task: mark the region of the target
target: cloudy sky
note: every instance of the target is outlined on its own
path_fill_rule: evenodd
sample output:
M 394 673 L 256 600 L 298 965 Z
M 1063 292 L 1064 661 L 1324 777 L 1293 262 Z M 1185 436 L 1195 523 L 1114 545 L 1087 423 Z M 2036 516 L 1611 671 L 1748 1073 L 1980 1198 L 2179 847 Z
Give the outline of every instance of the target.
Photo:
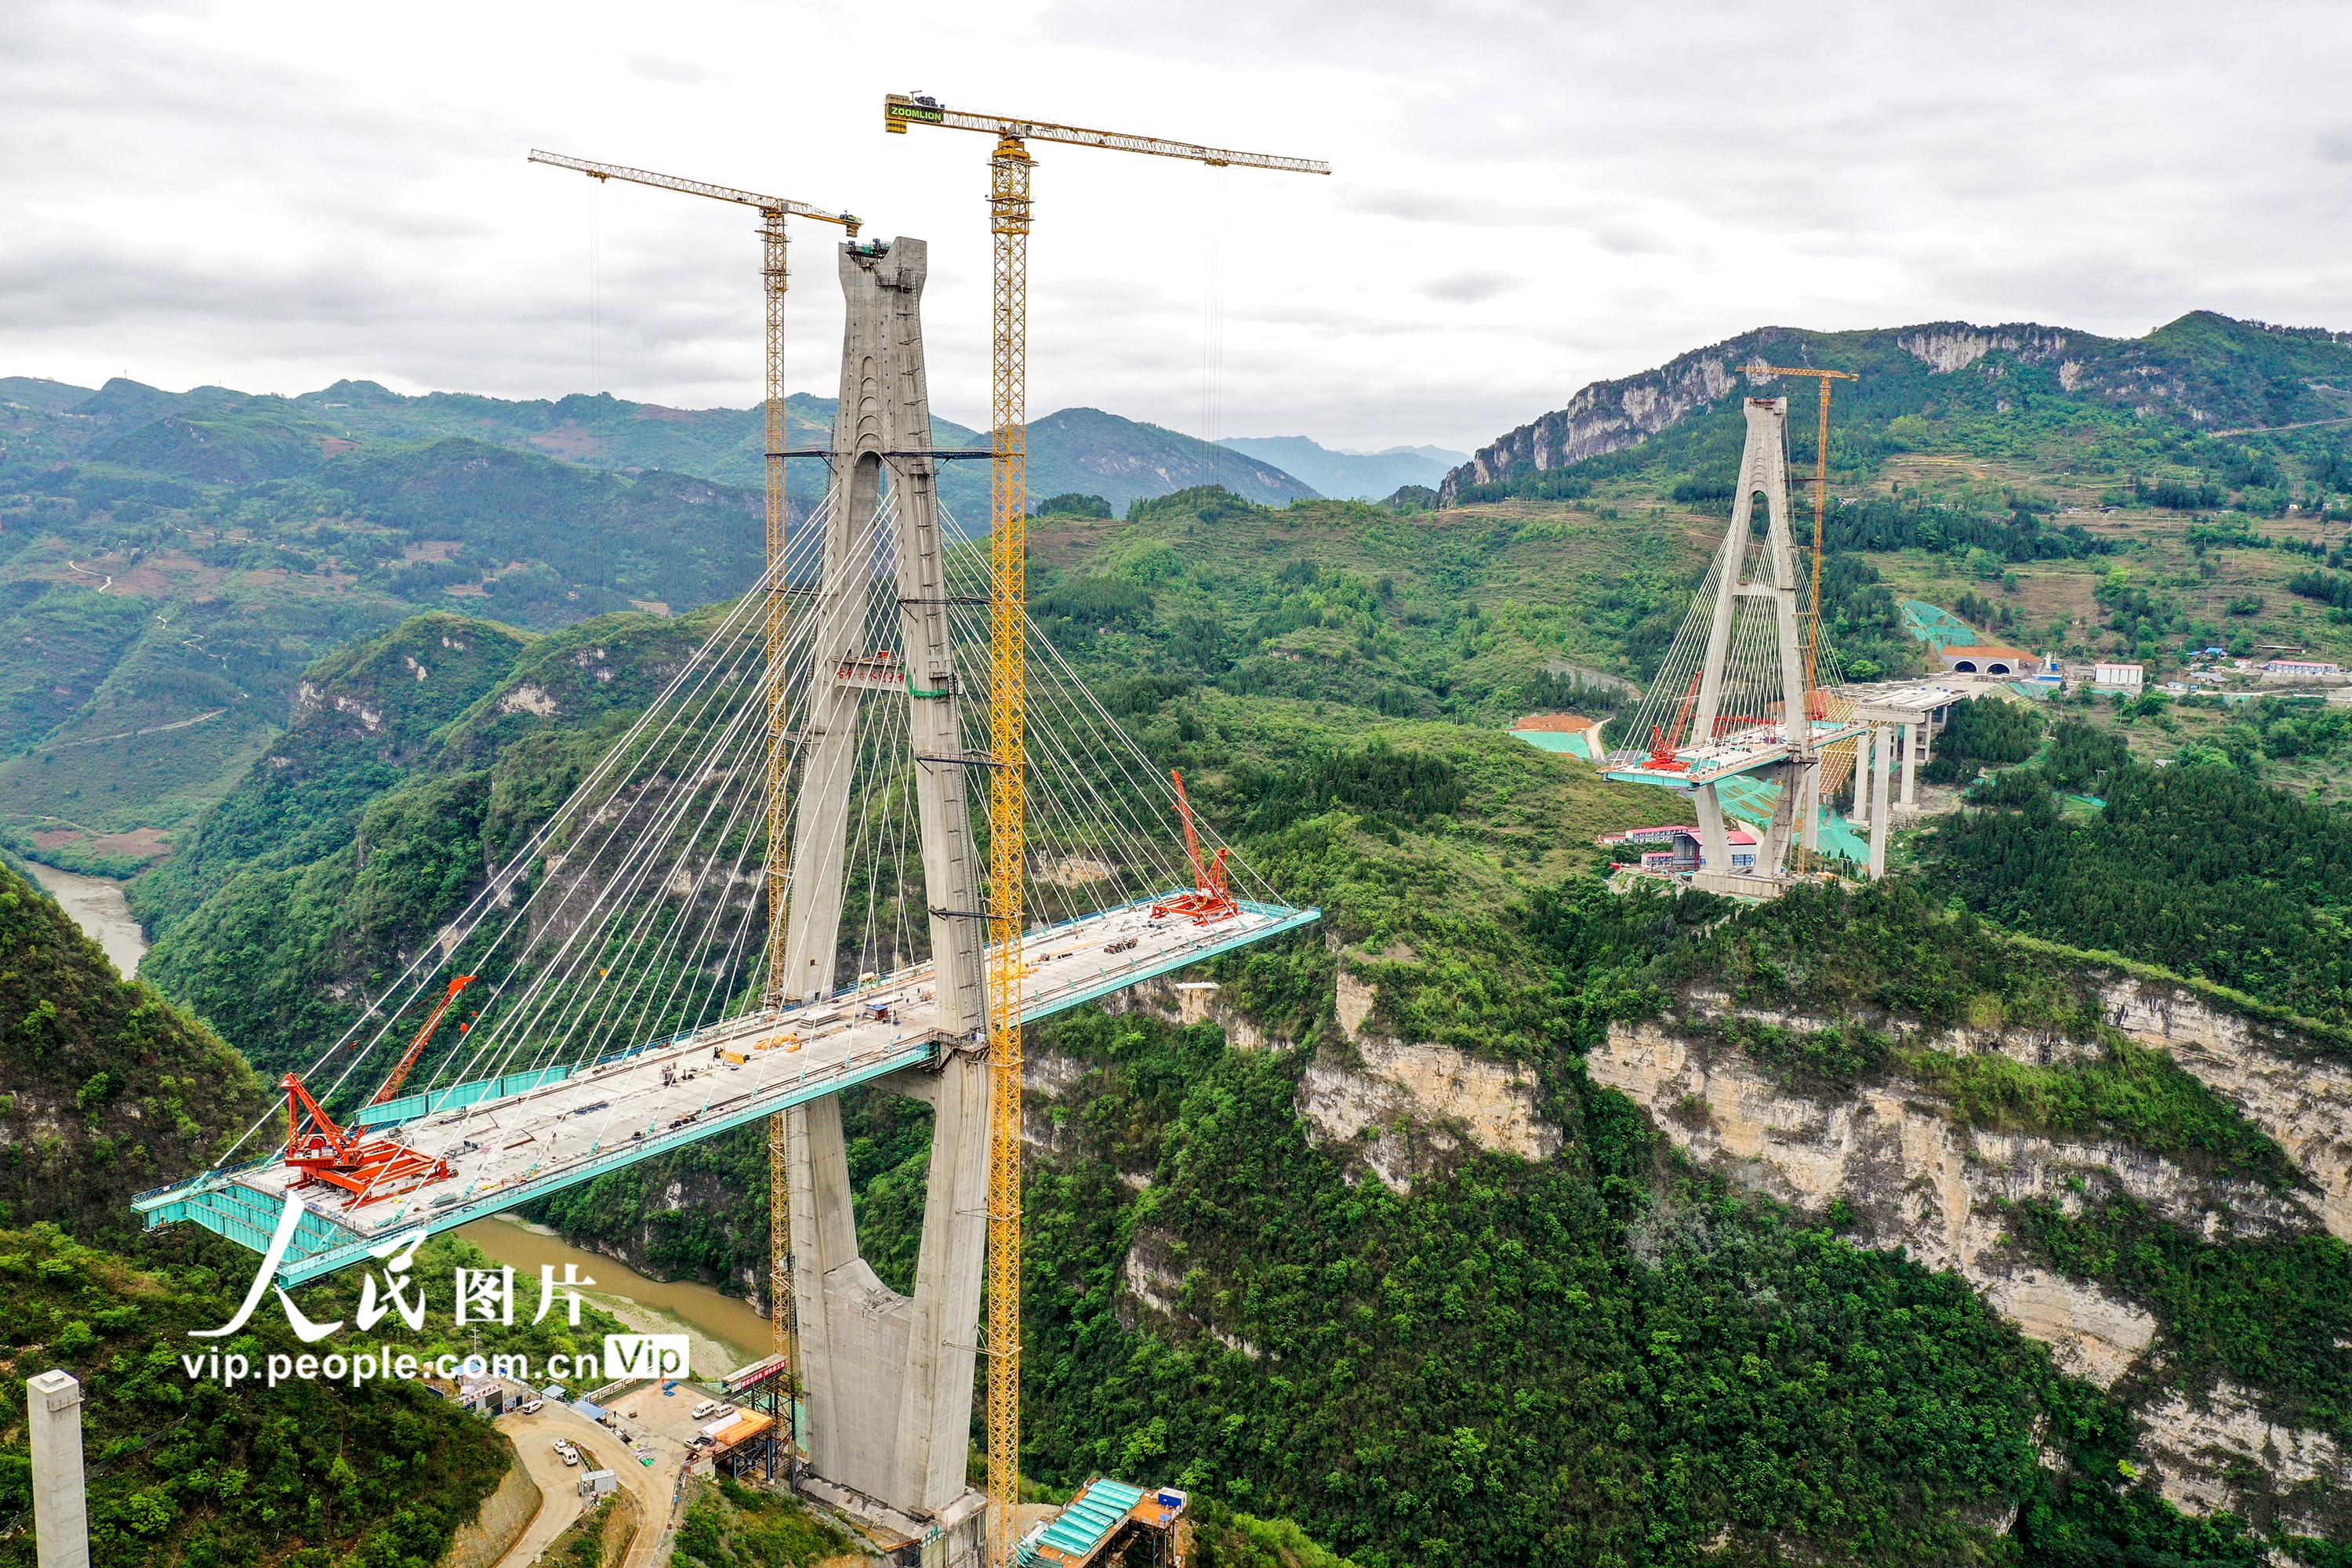
M 2195 309 L 2352 329 L 2352 7 L 2285 3 L 1589 4 L 1480 0 L 1067 0 L 603 4 L 0 0 L 0 374 L 301 392 L 349 374 L 394 386 L 539 397 L 584 390 L 690 406 L 753 402 L 759 380 L 757 243 L 740 210 L 528 165 L 533 145 L 854 208 L 877 235 L 919 234 L 933 245 L 927 318 L 939 411 L 976 424 L 986 405 L 985 139 L 962 132 L 881 133 L 881 94 L 920 88 L 951 104 L 1328 159 L 1331 179 L 1213 169 L 1040 143 L 1032 279 L 1032 414 L 1082 402 L 1209 436 L 1298 433 L 1353 449 L 1429 441 L 1467 449 L 1564 400 L 1586 380 L 1631 373 L 1748 327 L 2032 320 L 2129 336 Z M 831 391 L 839 332 L 827 229 L 800 225 L 792 322 L 794 389 Z

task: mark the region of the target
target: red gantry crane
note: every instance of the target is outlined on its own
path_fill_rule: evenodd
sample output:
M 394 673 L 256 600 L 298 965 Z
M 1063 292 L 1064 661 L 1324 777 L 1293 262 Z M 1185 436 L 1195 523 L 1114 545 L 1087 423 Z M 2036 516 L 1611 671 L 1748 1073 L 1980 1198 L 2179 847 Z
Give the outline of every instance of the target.
M 1194 888 L 1152 906 L 1151 917 L 1184 916 L 1200 924 L 1239 915 L 1239 907 L 1230 892 L 1226 864 L 1228 849 L 1221 845 L 1212 861 L 1204 861 L 1192 813 L 1181 770 L 1171 769 L 1185 847 L 1194 879 Z
M 346 1128 L 336 1121 L 308 1091 L 299 1074 L 289 1072 L 280 1083 L 287 1095 L 286 1164 L 302 1173 L 298 1183 L 320 1181 L 351 1192 L 355 1205 L 385 1200 L 454 1173 L 446 1162 L 414 1150 L 390 1134 L 369 1134 L 359 1127 Z M 380 1105 L 393 1099 L 419 1059 L 457 997 L 478 976 L 463 974 L 455 977 L 369 1104 Z

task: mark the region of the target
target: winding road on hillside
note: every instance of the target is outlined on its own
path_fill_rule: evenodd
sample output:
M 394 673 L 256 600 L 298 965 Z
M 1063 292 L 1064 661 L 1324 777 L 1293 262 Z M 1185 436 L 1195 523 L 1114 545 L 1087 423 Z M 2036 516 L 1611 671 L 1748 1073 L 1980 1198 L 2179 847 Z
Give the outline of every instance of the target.
M 498 1419 L 544 1497 L 540 1511 L 495 1568 L 526 1568 L 578 1518 L 583 1505 L 575 1488 L 587 1469 L 610 1468 L 640 1505 L 640 1525 L 618 1568 L 653 1568 L 665 1560 L 675 1521 L 673 1514 L 688 1458 L 686 1441 L 696 1430 L 687 1413 L 702 1395 L 682 1384 L 667 1408 L 656 1385 L 618 1398 L 607 1408 L 640 1411 L 651 1419 L 625 1422 L 641 1445 L 651 1449 L 655 1463 L 646 1466 L 623 1446 L 615 1433 L 564 1405 L 551 1402 L 533 1415 L 504 1415 Z M 556 1437 L 567 1437 L 583 1451 L 582 1467 L 566 1467 L 552 1447 Z

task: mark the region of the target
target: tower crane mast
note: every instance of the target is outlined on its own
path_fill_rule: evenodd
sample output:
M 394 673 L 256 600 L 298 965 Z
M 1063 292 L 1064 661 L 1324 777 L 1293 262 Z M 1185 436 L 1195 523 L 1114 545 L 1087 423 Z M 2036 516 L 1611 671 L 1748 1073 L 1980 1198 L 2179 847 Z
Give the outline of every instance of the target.
M 947 107 L 925 94 L 889 94 L 884 100 L 884 130 L 897 135 L 921 125 L 992 135 L 989 200 L 992 237 L 991 737 L 997 765 L 991 768 L 989 1029 L 991 1080 L 987 1304 L 987 1491 L 991 1499 L 988 1562 L 995 1568 L 1013 1563 L 1017 1542 L 1020 1363 L 1022 1043 L 1019 981 L 1025 851 L 1026 272 L 1034 163 L 1024 143 L 1038 141 L 1171 158 L 1208 164 L 1328 175 L 1328 163 Z
M 782 1001 L 783 948 L 786 928 L 786 838 L 789 711 L 785 665 L 789 598 L 782 566 L 787 546 L 785 336 L 788 219 L 797 217 L 838 225 L 854 239 L 862 222 L 848 211 L 833 212 L 793 199 L 636 168 L 532 149 L 528 161 L 580 172 L 602 183 L 617 180 L 749 207 L 760 213 L 764 305 L 766 751 L 768 858 L 765 887 L 769 914 L 763 1002 L 773 1007 Z M 769 1121 L 772 1351 L 784 1361 L 782 1425 L 795 1453 L 799 1436 L 791 1414 L 799 1396 L 800 1376 L 794 1300 L 790 1275 L 789 1137 L 786 1115 L 779 1110 Z

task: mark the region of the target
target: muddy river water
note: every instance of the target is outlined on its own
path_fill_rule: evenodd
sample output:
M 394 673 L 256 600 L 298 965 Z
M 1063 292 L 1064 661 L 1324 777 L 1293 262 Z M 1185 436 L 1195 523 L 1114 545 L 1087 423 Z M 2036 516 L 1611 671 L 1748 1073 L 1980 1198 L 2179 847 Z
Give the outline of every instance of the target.
M 560 1279 L 564 1264 L 577 1264 L 580 1275 L 597 1283 L 582 1294 L 641 1332 L 686 1333 L 691 1339 L 692 1372 L 698 1377 L 714 1379 L 767 1354 L 771 1333 L 766 1321 L 743 1301 L 699 1282 L 664 1283 L 644 1276 L 614 1258 L 575 1246 L 542 1227 L 502 1217 L 490 1217 L 461 1226 L 457 1232 L 497 1261 L 535 1279 L 542 1265 L 553 1265 Z
M 133 974 L 149 945 L 139 924 L 131 912 L 120 883 L 110 879 L 84 876 L 33 862 L 31 868 L 37 882 L 55 898 L 79 927 L 96 941 L 126 978 Z

